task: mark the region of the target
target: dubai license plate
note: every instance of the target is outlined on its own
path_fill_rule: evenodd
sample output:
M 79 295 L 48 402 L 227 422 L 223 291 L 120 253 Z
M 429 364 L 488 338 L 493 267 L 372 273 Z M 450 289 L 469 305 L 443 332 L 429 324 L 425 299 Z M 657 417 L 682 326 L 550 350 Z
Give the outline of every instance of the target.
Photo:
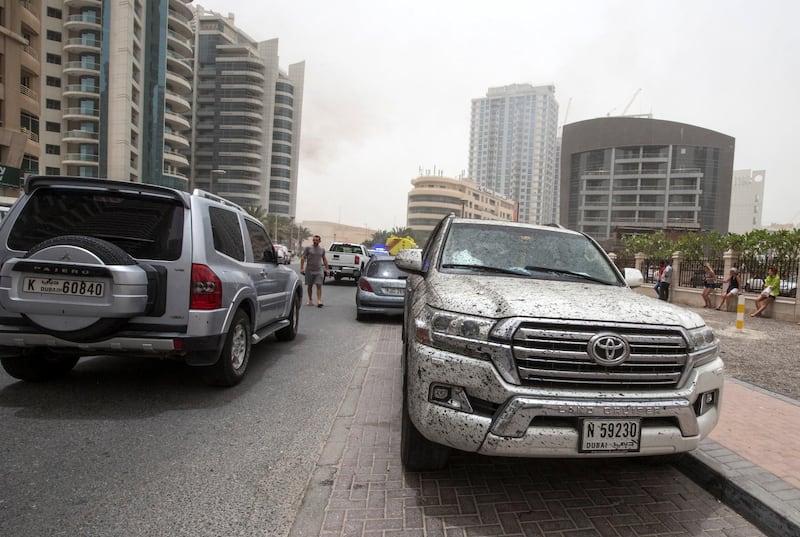
M 396 288 L 386 287 L 388 288 L 384 288 L 384 293 L 387 295 L 399 296 L 404 294 L 404 289 L 402 288 Z
M 99 281 L 72 279 L 38 278 L 26 277 L 23 281 L 23 291 L 29 293 L 38 293 L 77 296 L 86 296 L 101 297 L 104 293 L 104 282 Z
M 639 419 L 582 419 L 581 424 L 580 452 L 638 452 L 640 448 L 641 428 Z

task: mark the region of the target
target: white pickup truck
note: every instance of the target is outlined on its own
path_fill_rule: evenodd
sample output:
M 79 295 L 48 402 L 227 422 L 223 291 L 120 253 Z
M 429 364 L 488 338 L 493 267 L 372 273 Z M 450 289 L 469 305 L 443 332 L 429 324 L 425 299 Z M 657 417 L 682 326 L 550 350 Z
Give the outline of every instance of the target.
M 351 278 L 357 281 L 360 277 L 364 267 L 369 258 L 367 248 L 362 244 L 342 242 L 333 242 L 328 249 L 328 259 L 331 272 L 335 280 L 339 281 L 344 277 Z

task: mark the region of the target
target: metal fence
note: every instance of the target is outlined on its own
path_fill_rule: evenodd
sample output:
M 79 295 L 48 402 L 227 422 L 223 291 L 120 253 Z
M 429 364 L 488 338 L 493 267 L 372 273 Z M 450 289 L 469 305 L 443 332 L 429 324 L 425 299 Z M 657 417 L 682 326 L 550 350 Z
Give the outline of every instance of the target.
M 742 283 L 746 292 L 760 292 L 764 286 L 764 280 L 770 266 L 775 266 L 780 279 L 780 296 L 796 297 L 797 287 L 798 259 L 774 258 L 758 255 L 739 258 L 739 269 Z

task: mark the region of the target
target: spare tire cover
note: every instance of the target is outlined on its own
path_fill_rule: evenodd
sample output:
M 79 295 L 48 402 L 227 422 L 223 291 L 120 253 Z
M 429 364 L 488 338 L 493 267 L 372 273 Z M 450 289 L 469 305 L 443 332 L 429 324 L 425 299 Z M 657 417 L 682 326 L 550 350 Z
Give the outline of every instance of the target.
M 102 297 L 89 297 L 53 294 L 23 306 L 22 315 L 45 332 L 67 340 L 81 342 L 93 341 L 110 337 L 132 317 L 143 313 L 147 306 L 147 275 L 134 259 L 121 248 L 107 241 L 88 236 L 64 235 L 46 240 L 33 247 L 20 261 L 50 263 L 56 268 L 73 269 L 89 269 L 104 273 L 105 289 Z M 54 278 L 70 279 L 69 275 L 53 274 Z

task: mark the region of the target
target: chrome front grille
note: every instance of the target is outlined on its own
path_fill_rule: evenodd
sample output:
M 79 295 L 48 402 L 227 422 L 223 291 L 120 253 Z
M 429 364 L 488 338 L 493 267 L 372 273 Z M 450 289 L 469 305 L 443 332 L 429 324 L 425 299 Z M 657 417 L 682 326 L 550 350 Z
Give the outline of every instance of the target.
M 522 385 L 531 386 L 550 386 L 606 389 L 616 387 L 625 387 L 631 389 L 662 389 L 678 387 L 689 359 L 687 344 L 680 330 L 668 328 L 655 328 L 647 326 L 543 323 L 525 322 L 518 327 L 513 336 L 513 353 Z M 627 341 L 630 347 L 630 356 L 620 364 L 612 366 L 600 365 L 593 360 L 588 351 L 588 345 L 591 338 L 600 333 L 615 334 Z

